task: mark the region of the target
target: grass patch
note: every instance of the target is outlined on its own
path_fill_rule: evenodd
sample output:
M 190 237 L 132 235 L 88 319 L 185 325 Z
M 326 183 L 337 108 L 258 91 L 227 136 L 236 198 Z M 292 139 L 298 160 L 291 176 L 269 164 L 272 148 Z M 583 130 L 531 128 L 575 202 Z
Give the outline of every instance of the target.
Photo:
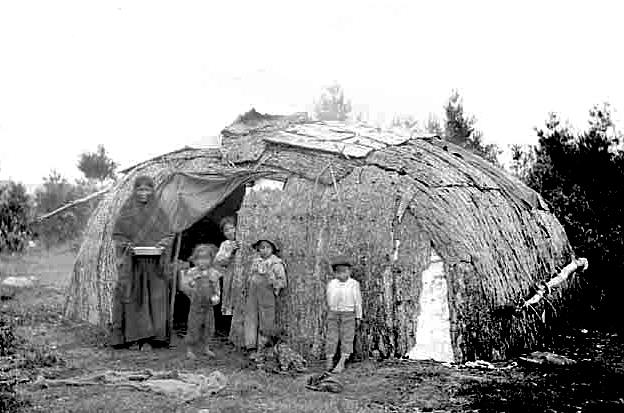
M 0 412 L 7 413 L 17 413 L 30 404 L 28 401 L 23 399 L 16 394 L 15 388 L 16 384 L 16 380 L 12 379 L 4 379 L 0 377 Z
M 13 359 L 18 350 L 17 346 L 19 341 L 15 335 L 14 326 L 9 323 L 4 315 L 0 315 L 0 412 L 6 412 L 8 413 L 19 412 L 21 408 L 26 406 L 28 402 L 18 397 L 16 390 L 18 379 L 12 370 L 14 370 Z
M 7 322 L 6 318 L 3 314 L 0 318 L 0 356 L 3 357 L 12 355 L 15 351 L 16 339 L 13 325 Z
M 61 313 L 63 297 L 62 287 L 64 277 L 58 277 L 63 273 L 70 274 L 73 259 L 66 245 L 49 251 L 41 250 L 31 250 L 28 254 L 18 255 L 4 254 L 0 255 L 0 280 L 10 277 L 35 277 L 34 287 L 23 288 L 3 285 L 0 286 L 0 364 L 0 412 L 17 413 L 31 406 L 31 399 L 26 393 L 17 391 L 20 385 L 34 379 L 40 370 L 65 366 L 64 360 L 58 352 L 43 343 L 33 343 L 30 337 L 34 327 L 44 324 L 58 325 L 62 320 Z

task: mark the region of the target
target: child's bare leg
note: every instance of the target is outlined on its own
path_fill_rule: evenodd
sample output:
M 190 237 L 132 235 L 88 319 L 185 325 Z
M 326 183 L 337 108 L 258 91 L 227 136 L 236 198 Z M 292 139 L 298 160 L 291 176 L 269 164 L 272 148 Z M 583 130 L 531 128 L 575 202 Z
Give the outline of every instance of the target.
M 333 370 L 334 373 L 339 373 L 343 371 L 345 366 L 345 363 L 351 354 L 347 353 L 345 354 L 341 354 L 341 356 L 336 366 Z
M 146 340 L 139 343 L 139 350 L 143 351 L 144 352 L 150 352 L 154 349 L 148 340 Z
M 269 341 L 268 337 L 260 333 L 258 335 L 258 351 L 264 350 L 266 347 Z
M 216 354 L 208 347 L 210 347 L 207 343 L 204 348 L 204 354 L 209 357 L 211 358 L 216 357 Z
M 256 338 L 257 348 L 248 348 L 248 351 L 250 351 L 249 358 L 252 361 L 256 363 L 262 363 L 265 359 L 266 346 L 268 342 L 268 338 L 260 333 L 256 333 Z
M 191 347 L 188 347 L 186 353 L 186 357 L 190 359 L 197 359 L 197 357 Z

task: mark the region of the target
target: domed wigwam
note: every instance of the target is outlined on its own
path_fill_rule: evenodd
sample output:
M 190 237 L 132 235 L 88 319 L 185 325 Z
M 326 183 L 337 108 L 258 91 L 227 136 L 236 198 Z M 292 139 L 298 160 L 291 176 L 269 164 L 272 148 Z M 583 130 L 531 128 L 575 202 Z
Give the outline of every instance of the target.
M 279 116 L 260 115 L 252 109 L 221 132 L 221 149 L 184 149 L 155 158 L 128 169 L 101 200 L 88 225 L 76 262 L 67 298 L 66 315 L 106 327 L 111 321 L 112 292 L 117 278 L 111 234 L 115 219 L 131 191 L 134 177 L 142 173 L 153 177 L 180 238 L 179 258 L 186 259 L 197 242 L 221 242 L 218 222 L 223 216 L 237 215 L 238 237 L 244 247 L 234 265 L 236 296 L 242 303 L 251 242 L 260 234 L 268 234 L 281 243 L 281 254 L 287 269 L 288 285 L 280 307 L 280 321 L 292 346 L 307 357 L 322 356 L 325 334 L 325 286 L 329 275 L 328 258 L 341 253 L 354 261 L 354 278 L 361 282 L 365 321 L 357 334 L 355 352 L 365 357 L 371 354 L 461 362 L 475 359 L 500 360 L 539 346 L 547 340 L 549 327 L 565 320 L 566 301 L 571 297 L 575 284 L 569 273 L 587 262 L 576 260 L 563 228 L 536 192 L 476 155 L 433 136 L 412 136 L 408 131 L 392 130 L 387 131 L 355 123 L 312 122 L 305 115 Z M 236 344 L 241 344 L 242 306 L 236 304 L 229 337 Z M 560 288 L 552 289 L 545 285 L 569 263 Z M 219 188 L 215 193 L 202 189 L 203 182 Z M 194 209 L 180 209 L 182 199 L 194 205 Z

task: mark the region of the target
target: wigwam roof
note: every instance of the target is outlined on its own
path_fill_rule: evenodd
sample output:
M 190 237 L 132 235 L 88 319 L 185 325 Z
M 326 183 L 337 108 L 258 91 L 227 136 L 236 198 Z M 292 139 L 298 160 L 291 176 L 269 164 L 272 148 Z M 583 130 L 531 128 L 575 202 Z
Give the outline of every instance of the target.
M 547 211 L 548 207 L 539 195 L 512 176 L 479 157 L 434 135 L 415 136 L 405 129 L 384 130 L 358 123 L 330 122 L 311 122 L 303 115 L 298 114 L 280 117 L 261 115 L 252 110 L 222 131 L 224 158 L 236 165 L 261 161 L 263 165 L 284 169 L 283 156 L 279 156 L 280 151 L 286 153 L 292 158 L 300 158 L 303 154 L 321 156 L 325 162 L 331 158 L 343 177 L 354 167 L 369 164 L 410 177 L 424 187 L 431 189 L 471 186 L 483 191 L 499 191 L 518 204 Z M 309 162 L 289 171 L 314 179 L 318 177 L 318 162 Z

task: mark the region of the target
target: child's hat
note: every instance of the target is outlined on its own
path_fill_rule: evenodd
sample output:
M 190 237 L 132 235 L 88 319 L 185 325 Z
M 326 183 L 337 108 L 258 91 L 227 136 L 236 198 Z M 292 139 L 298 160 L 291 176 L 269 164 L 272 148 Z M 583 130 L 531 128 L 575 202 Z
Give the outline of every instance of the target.
M 270 237 L 265 235 L 261 235 L 263 236 L 257 238 L 257 241 L 252 244 L 252 248 L 256 249 L 257 250 L 259 246 L 259 245 L 262 241 L 267 242 L 273 247 L 274 253 L 275 255 L 279 254 L 280 250 L 280 246 L 278 242 L 274 240 Z
M 351 261 L 346 256 L 342 255 L 335 257 L 331 259 L 330 264 L 333 271 L 338 266 L 345 266 L 352 267 L 353 265 Z
M 212 260 L 217 253 L 218 249 L 215 245 L 211 244 L 198 244 L 195 248 L 191 257 L 190 258 L 191 261 L 195 262 L 199 260 Z

